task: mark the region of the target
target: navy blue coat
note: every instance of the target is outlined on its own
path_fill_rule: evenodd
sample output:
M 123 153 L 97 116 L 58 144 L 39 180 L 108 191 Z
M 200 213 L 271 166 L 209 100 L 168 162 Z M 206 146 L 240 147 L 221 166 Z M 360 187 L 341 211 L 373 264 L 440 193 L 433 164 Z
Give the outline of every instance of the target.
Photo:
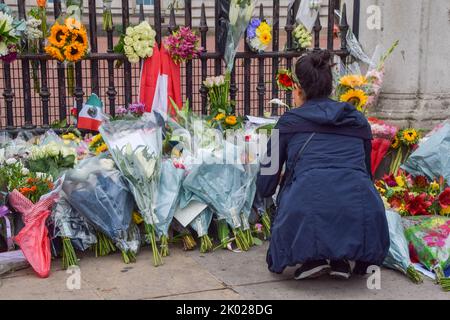
M 272 225 L 272 235 L 266 261 L 270 271 L 280 273 L 288 266 L 319 259 L 343 259 L 381 265 L 389 249 L 389 235 L 383 202 L 373 184 L 370 173 L 371 132 L 369 124 L 365 117 L 350 104 L 337 102 L 327 98 L 308 100 L 302 107 L 287 111 L 280 119 L 276 126 L 279 131 L 279 143 L 278 150 L 270 150 L 270 140 L 268 154 L 279 151 L 280 163 L 278 172 L 272 175 L 259 175 L 257 182 L 258 192 L 265 197 L 271 197 L 275 192 L 280 180 L 282 165 L 286 162 L 286 171 L 293 170 L 292 180 L 279 195 L 277 212 Z M 293 163 L 295 156 L 308 139 L 313 131 L 315 134 L 297 163 Z M 262 166 L 271 166 L 270 162 Z

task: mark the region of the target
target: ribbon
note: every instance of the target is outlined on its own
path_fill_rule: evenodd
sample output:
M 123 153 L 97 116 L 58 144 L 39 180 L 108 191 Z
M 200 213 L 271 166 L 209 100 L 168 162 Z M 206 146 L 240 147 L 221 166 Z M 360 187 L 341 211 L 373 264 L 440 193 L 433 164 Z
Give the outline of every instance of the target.
M 7 247 L 8 251 L 13 249 L 14 248 L 14 244 L 12 238 L 11 224 L 9 219 L 6 215 L 10 213 L 10 211 L 8 207 L 3 205 L 3 206 L 0 207 L 0 218 L 4 218 L 5 219 L 6 229 L 6 233 Z

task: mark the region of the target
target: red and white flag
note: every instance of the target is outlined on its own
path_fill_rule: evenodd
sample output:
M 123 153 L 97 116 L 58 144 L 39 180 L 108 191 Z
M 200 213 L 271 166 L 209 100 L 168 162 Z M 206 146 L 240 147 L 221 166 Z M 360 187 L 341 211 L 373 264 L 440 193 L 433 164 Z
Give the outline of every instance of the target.
M 153 110 L 159 112 L 163 115 L 170 114 L 174 115 L 175 113 L 170 99 L 171 97 L 178 107 L 182 108 L 181 87 L 181 79 L 180 66 L 174 63 L 166 49 L 162 46 L 160 50 L 155 46 L 153 55 L 145 60 L 142 68 L 140 88 L 140 102 L 145 103 L 145 111 L 149 112 Z

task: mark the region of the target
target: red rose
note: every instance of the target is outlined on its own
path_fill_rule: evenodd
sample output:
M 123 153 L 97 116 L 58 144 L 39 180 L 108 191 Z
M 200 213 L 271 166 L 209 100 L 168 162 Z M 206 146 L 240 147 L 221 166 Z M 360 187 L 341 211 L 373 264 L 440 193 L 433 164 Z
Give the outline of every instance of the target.
M 72 116 L 76 117 L 77 115 L 78 110 L 76 109 L 78 108 L 74 107 L 70 109 L 72 110 L 70 111 Z
M 289 88 L 293 86 L 293 82 L 289 75 L 285 74 L 280 74 L 279 77 L 279 83 L 283 86 Z
M 429 215 L 428 209 L 432 204 L 432 202 L 428 195 L 424 193 L 421 194 L 417 196 L 415 196 L 411 194 L 406 194 L 405 197 L 406 205 L 406 209 L 410 214 L 414 216 L 419 215 Z
M 450 187 L 447 187 L 439 196 L 439 203 L 441 206 L 441 207 L 445 209 L 450 206 Z

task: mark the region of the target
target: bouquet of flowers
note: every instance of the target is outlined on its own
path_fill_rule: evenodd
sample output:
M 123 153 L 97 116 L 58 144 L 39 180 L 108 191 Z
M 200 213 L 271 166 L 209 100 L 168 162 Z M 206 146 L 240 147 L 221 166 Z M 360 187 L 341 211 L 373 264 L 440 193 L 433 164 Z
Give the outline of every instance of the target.
M 246 41 L 252 51 L 257 52 L 263 52 L 267 49 L 269 45 L 272 40 L 272 27 L 268 24 L 266 20 L 262 20 L 258 18 L 253 18 L 250 22 L 247 28 L 247 36 Z
M 129 231 L 131 227 L 132 214 L 134 206 L 133 198 L 126 185 L 126 182 L 119 171 L 116 169 L 112 160 L 98 157 L 93 157 L 83 161 L 74 169 L 67 172 L 64 183 L 63 188 L 68 200 L 74 209 L 82 215 L 99 231 L 104 235 L 113 241 L 116 246 L 121 250 L 124 262 L 129 263 L 135 261 L 135 256 L 139 247 L 139 239 L 129 238 Z
M 108 150 L 106 143 L 105 143 L 101 134 L 98 134 L 87 140 L 88 146 L 90 151 L 98 155 Z
M 145 110 L 145 105 L 142 103 L 134 103 L 132 104 L 131 104 L 127 107 L 119 107 L 116 111 L 116 116 L 112 119 L 114 120 L 118 120 L 138 118 L 140 117 L 144 114 Z
M 254 9 L 256 4 L 256 0 L 231 0 L 230 4 L 229 15 L 229 23 L 228 28 L 226 45 L 224 58 L 227 66 L 227 72 L 230 73 L 233 69 L 234 64 L 234 60 L 239 43 L 244 34 L 252 15 Z
M 406 239 L 401 217 L 398 213 L 390 210 L 386 210 L 386 215 L 388 223 L 390 239 L 390 246 L 388 254 L 383 264 L 385 266 L 400 271 L 406 275 L 415 283 L 419 283 L 423 282 L 422 276 L 417 272 L 412 264 L 409 253 L 409 247 Z
M 412 217 L 404 220 L 405 228 L 405 235 L 411 246 L 411 254 L 418 258 L 421 263 L 431 271 L 435 271 L 437 282 L 441 284 L 444 290 L 449 291 L 450 278 L 444 278 L 444 272 L 450 265 L 450 219 L 443 217 Z
M 191 60 L 199 56 L 202 49 L 200 45 L 200 39 L 195 32 L 188 27 L 181 27 L 170 35 L 164 39 L 164 45 L 173 61 L 178 64 Z
M 27 43 L 29 51 L 33 53 L 39 53 L 40 39 L 43 39 L 44 34 L 41 28 L 44 29 L 41 19 L 39 15 L 39 9 L 33 8 L 28 14 L 29 17 L 26 22 L 26 29 L 24 33 Z M 32 75 L 34 84 L 34 88 L 37 94 L 40 92 L 40 84 L 38 75 L 39 65 L 39 61 L 35 60 L 31 60 L 32 70 Z
M 0 59 L 8 63 L 12 62 L 17 58 L 18 46 L 19 41 L 21 37 L 22 32 L 24 32 L 26 27 L 24 21 L 19 21 L 14 18 L 10 9 L 6 4 L 0 4 Z
M 113 29 L 112 12 L 111 13 L 112 0 L 103 0 L 103 12 L 102 16 L 103 20 L 102 26 L 104 31 L 109 31 Z
M 144 220 L 147 241 L 151 242 L 155 267 L 163 263 L 156 243 L 155 226 L 159 221 L 155 213 L 157 200 L 157 191 L 159 183 L 161 162 L 162 142 L 162 136 L 161 127 L 157 124 L 154 114 L 145 113 L 142 117 L 135 120 L 121 120 L 105 123 L 100 127 L 100 131 L 117 166 L 122 173 L 134 198 L 139 211 Z
M 30 150 L 30 156 L 28 160 L 28 168 L 33 172 L 44 172 L 48 173 L 55 178 L 59 176 L 63 170 L 71 169 L 75 165 L 77 158 L 77 154 L 75 149 L 66 145 L 61 141 L 50 141 L 49 143 L 38 146 L 33 146 Z
M 392 143 L 391 147 L 396 155 L 392 159 L 390 167 L 390 173 L 397 174 L 404 159 L 408 159 L 412 151 L 416 147 L 420 140 L 422 136 L 421 131 L 413 128 L 404 128 L 406 129 L 399 130 Z
M 377 169 L 390 148 L 393 141 L 397 134 L 398 129 L 394 126 L 388 124 L 383 121 L 376 118 L 369 118 L 369 124 L 370 122 L 373 137 L 372 144 L 371 159 L 371 163 L 372 175 L 374 176 Z
M 190 227 L 196 231 L 197 235 L 201 242 L 200 247 L 200 252 L 203 253 L 210 252 L 213 248 L 213 244 L 208 234 L 208 229 L 212 220 L 213 212 L 208 208 L 207 208 L 199 214 L 190 224 Z
M 282 90 L 288 91 L 292 91 L 294 88 L 294 82 L 295 84 L 293 72 L 287 69 L 280 69 L 277 74 L 276 79 L 278 87 Z
M 120 39 L 118 44 L 114 47 L 114 52 L 119 53 L 125 54 L 125 55 L 130 63 L 138 63 L 140 59 L 144 59 L 153 56 L 153 49 L 156 44 L 155 36 L 156 38 L 156 33 L 146 20 L 134 27 L 127 27 L 126 33 L 122 35 Z
M 208 89 L 208 93 L 210 109 L 210 120 L 214 127 L 219 127 L 225 129 L 234 129 L 242 127 L 243 119 L 233 114 L 233 109 L 232 107 L 234 103 L 229 97 L 230 83 L 229 76 L 220 76 L 206 78 L 204 82 L 205 87 Z
M 69 94 L 73 96 L 74 88 L 74 63 L 81 60 L 87 55 L 89 47 L 86 29 L 79 19 L 72 17 L 68 17 L 62 22 L 57 20 L 55 23 L 50 29 L 50 35 L 48 38 L 48 43 L 44 49 L 47 54 L 61 62 L 67 62 L 67 68 L 68 86 Z
M 398 175 L 386 175 L 380 180 L 376 181 L 376 187 L 388 205 L 399 213 L 404 216 L 431 215 L 445 215 L 450 214 L 450 187 L 446 187 L 445 180 L 442 178 L 437 181 L 430 181 L 424 176 L 418 176 L 414 177 L 401 171 Z
M 73 208 L 68 201 L 66 196 L 62 190 L 59 199 L 52 211 L 51 217 L 54 227 L 54 237 L 61 237 L 63 246 L 62 259 L 62 267 L 66 269 L 71 266 L 78 265 L 78 260 L 74 249 L 72 243 L 80 250 L 84 251 L 97 243 L 97 239 L 95 235 L 95 229 L 88 223 L 86 219 L 75 210 Z
M 46 220 L 50 214 L 50 210 L 56 200 L 57 200 L 60 187 L 56 188 L 51 192 L 50 191 L 54 186 L 47 177 L 40 178 L 36 176 L 31 176 L 31 180 L 27 180 L 26 185 L 20 188 L 20 192 L 16 189 L 11 192 L 8 197 L 9 203 L 16 211 L 21 213 L 25 226 L 13 240 L 19 245 L 27 260 L 39 276 L 44 278 L 49 276 L 51 259 L 50 242 L 46 225 Z M 34 202 L 29 199 L 37 200 Z
M 303 50 L 312 46 L 312 36 L 311 32 L 309 32 L 303 24 L 298 24 L 293 31 L 292 35 L 293 39 L 294 47 L 297 50 Z

